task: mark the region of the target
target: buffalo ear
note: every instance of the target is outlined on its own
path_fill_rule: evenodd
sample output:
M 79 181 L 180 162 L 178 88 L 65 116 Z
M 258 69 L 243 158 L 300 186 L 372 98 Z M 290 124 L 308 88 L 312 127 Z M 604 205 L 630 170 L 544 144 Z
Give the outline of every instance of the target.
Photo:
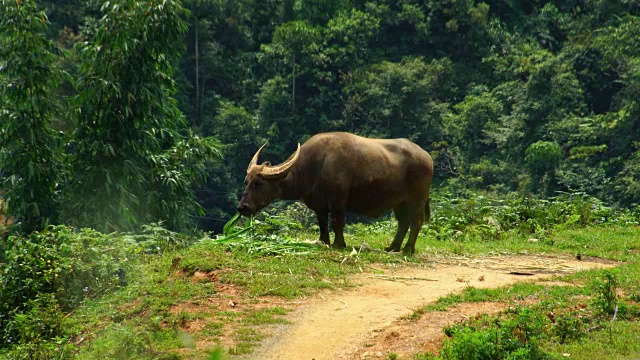
M 271 166 L 271 163 L 268 161 L 264 161 L 262 165 L 267 166 Z

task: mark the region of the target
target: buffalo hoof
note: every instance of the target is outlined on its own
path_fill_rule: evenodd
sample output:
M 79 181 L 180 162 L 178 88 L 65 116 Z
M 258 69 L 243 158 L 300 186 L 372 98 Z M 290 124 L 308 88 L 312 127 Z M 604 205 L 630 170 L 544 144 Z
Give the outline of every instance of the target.
M 346 243 L 337 243 L 333 242 L 335 243 L 330 247 L 337 249 L 342 249 L 346 248 Z
M 414 255 L 415 251 L 415 249 L 413 248 L 409 248 L 405 247 L 403 250 L 403 254 L 407 256 L 411 256 Z
M 391 245 L 392 246 L 385 247 L 385 249 L 383 249 L 387 252 L 400 252 L 400 247 L 396 247 Z

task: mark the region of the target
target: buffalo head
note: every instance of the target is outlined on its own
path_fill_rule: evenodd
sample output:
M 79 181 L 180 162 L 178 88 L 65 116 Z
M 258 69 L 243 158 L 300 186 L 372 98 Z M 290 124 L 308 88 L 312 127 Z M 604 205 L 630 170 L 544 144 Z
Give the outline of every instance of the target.
M 267 144 L 264 144 L 256 153 L 253 157 L 247 169 L 247 175 L 245 179 L 245 190 L 241 199 L 237 207 L 238 212 L 243 215 L 248 215 L 255 214 L 263 208 L 281 197 L 279 183 L 290 171 L 292 167 L 296 162 L 300 153 L 300 144 L 298 144 L 298 149 L 290 158 L 281 164 L 273 167 L 268 161 L 258 165 L 258 159 L 263 149 Z

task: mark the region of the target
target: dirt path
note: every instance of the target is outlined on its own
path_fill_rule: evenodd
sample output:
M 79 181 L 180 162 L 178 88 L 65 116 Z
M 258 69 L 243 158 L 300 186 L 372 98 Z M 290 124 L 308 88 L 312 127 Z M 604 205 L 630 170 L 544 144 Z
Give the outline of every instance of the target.
M 611 267 L 615 264 L 605 262 L 553 257 L 530 256 L 494 257 L 474 259 L 456 258 L 438 262 L 426 267 L 385 268 L 379 275 L 363 274 L 356 277 L 355 282 L 363 285 L 351 290 L 324 292 L 306 300 L 288 317 L 292 324 L 275 328 L 267 340 L 247 359 L 347 359 L 380 358 L 384 356 L 383 351 L 391 349 L 400 354 L 407 354 L 429 350 L 442 335 L 441 328 L 448 323 L 483 312 L 494 312 L 503 309 L 505 305 L 492 303 L 466 304 L 455 308 L 444 314 L 431 314 L 412 324 L 403 324 L 399 319 L 410 314 L 419 307 L 435 301 L 440 297 L 461 290 L 467 286 L 482 288 L 493 288 L 525 280 L 544 279 L 556 274 L 563 274 L 596 267 Z

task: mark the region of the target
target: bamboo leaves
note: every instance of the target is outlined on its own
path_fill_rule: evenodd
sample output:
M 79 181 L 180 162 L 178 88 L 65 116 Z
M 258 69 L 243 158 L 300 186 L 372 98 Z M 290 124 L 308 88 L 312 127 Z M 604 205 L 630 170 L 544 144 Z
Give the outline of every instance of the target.
M 104 15 L 98 24 L 93 38 L 80 46 L 82 61 L 79 83 L 82 89 L 76 100 L 79 119 L 74 141 L 77 151 L 74 157 L 74 175 L 69 196 L 69 215 L 74 222 L 81 225 L 96 227 L 104 231 L 127 230 L 147 221 L 166 221 L 170 228 L 184 227 L 191 223 L 189 216 L 199 210 L 191 187 L 194 182 L 203 181 L 207 163 L 220 156 L 218 143 L 212 139 L 202 139 L 184 130 L 185 122 L 174 98 L 176 86 L 173 77 L 173 63 L 180 54 L 182 41 L 186 30 L 186 12 L 177 0 L 133 1 L 118 0 L 110 2 L 102 7 Z
M 51 121 L 56 117 L 58 108 L 55 93 L 58 78 L 63 74 L 55 66 L 55 57 L 52 43 L 46 37 L 47 23 L 45 14 L 38 10 L 33 1 L 20 2 L 4 0 L 0 2 L 0 28 L 4 29 L 0 37 L 0 59 L 7 62 L 0 67 L 0 109 L 0 143 L 0 192 L 8 205 L 8 214 L 14 217 L 20 231 L 29 232 L 41 229 L 58 219 L 58 185 L 63 177 L 62 152 L 59 146 L 59 136 L 51 128 Z

